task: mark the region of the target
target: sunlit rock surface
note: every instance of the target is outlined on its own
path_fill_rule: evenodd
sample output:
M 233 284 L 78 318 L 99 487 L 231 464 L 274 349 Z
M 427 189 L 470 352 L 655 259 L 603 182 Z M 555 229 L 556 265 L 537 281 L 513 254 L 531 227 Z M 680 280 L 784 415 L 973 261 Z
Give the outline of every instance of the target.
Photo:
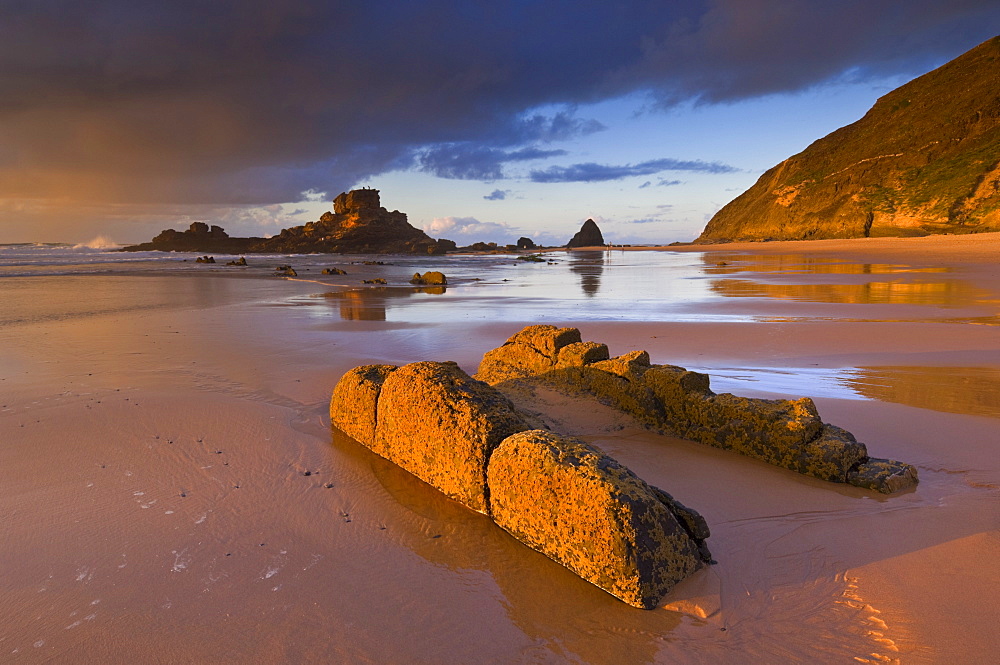
M 454 363 L 419 362 L 396 368 L 389 366 L 370 366 L 357 368 L 346 373 L 334 390 L 331 402 L 331 420 L 333 424 L 368 447 L 466 506 L 483 513 L 488 512 L 486 477 L 487 462 L 494 448 L 508 435 L 528 429 L 528 424 L 504 395 L 490 386 L 471 378 Z
M 608 359 L 605 345 L 581 341 L 578 329 L 535 325 L 514 334 L 504 345 L 486 353 L 475 377 L 512 394 L 540 381 L 565 390 L 588 393 L 629 414 L 645 425 L 685 438 L 732 451 L 823 480 L 848 483 L 888 494 L 917 484 L 917 472 L 912 466 L 887 459 L 875 467 L 864 466 L 869 460 L 866 446 L 844 429 L 822 422 L 812 399 L 772 400 L 712 393 L 708 376 L 671 365 L 652 365 L 646 351 L 636 351 Z
M 521 541 L 571 569 L 585 579 L 635 607 L 653 608 L 672 586 L 711 559 L 705 540 L 710 533 L 705 519 L 663 491 L 647 485 L 625 467 L 582 442 L 529 426 L 531 418 L 520 413 L 500 391 L 467 375 L 455 363 L 419 362 L 399 367 L 391 365 L 365 365 L 347 371 L 334 388 L 330 406 L 331 424 L 377 453 L 470 508 L 489 515 Z M 548 339 L 581 345 L 555 335 Z M 553 353 L 557 341 L 542 347 Z
M 657 491 L 616 461 L 579 440 L 540 430 L 531 430 L 507 437 L 493 453 L 488 473 L 492 519 L 522 542 L 556 561 L 634 607 L 653 609 L 673 586 L 703 565 L 698 543 Z M 709 533 L 703 519 L 686 515 L 702 540 Z

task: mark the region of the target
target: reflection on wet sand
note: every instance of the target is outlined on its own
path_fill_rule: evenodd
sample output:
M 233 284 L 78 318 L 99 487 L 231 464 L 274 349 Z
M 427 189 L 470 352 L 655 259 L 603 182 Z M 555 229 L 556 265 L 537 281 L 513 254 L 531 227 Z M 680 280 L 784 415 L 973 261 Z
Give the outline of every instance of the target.
M 973 305 L 986 301 L 987 293 L 961 280 L 934 282 L 905 282 L 901 281 L 869 282 L 862 284 L 798 284 L 766 283 L 743 279 L 720 279 L 710 285 L 711 292 L 726 297 L 744 297 L 767 298 L 826 303 L 851 304 L 908 304 L 956 307 Z
M 334 449 L 361 467 L 367 467 L 386 493 L 411 516 L 406 523 L 394 526 L 394 535 L 411 551 L 429 562 L 466 576 L 469 584 L 487 588 L 495 584 L 504 598 L 502 603 L 510 620 L 537 644 L 525 654 L 526 662 L 579 661 L 602 663 L 619 662 L 641 664 L 654 662 L 663 642 L 681 623 L 681 614 L 667 611 L 642 612 L 628 606 L 539 553 L 527 548 L 493 523 L 490 519 L 455 502 L 401 468 L 375 454 L 335 428 L 331 428 Z M 629 634 L 627 642 L 608 639 L 608 632 Z M 558 588 L 560 600 L 554 604 L 552 594 Z M 575 628 L 567 631 L 567 623 Z
M 935 280 L 922 276 L 928 273 L 951 273 L 951 268 L 939 266 L 920 267 L 897 264 L 863 263 L 828 257 L 797 255 L 772 255 L 707 254 L 702 257 L 704 274 L 713 276 L 747 273 L 747 277 L 715 279 L 709 287 L 713 294 L 725 297 L 769 298 L 798 301 L 841 304 L 897 304 L 960 307 L 993 302 L 989 293 L 965 281 L 943 276 Z M 813 275 L 840 276 L 844 279 L 832 279 L 819 283 L 808 278 Z M 789 283 L 781 279 L 782 275 L 794 276 L 800 283 Z M 870 279 L 876 275 L 895 275 L 890 279 Z M 748 278 L 751 273 L 761 273 L 758 279 Z M 907 278 L 912 274 L 921 274 L 919 278 Z
M 571 262 L 570 267 L 571 271 L 579 275 L 581 280 L 581 287 L 585 295 L 590 296 L 596 295 L 600 288 L 601 277 L 604 269 L 605 252 L 599 251 L 575 251 L 567 254 Z
M 938 266 L 918 267 L 896 264 L 863 263 L 830 257 L 799 255 L 755 255 L 706 253 L 702 257 L 704 273 L 712 275 L 722 275 L 743 272 L 834 274 L 849 275 L 912 273 L 935 273 L 950 272 L 951 268 Z
M 897 366 L 893 367 L 863 367 L 847 370 L 841 381 L 860 395 L 880 401 L 898 403 L 920 408 L 959 414 L 1000 417 L 1000 369 L 985 367 L 941 367 Z
M 372 321 L 385 321 L 390 299 L 408 298 L 417 293 L 438 295 L 446 293 L 447 287 L 443 285 L 406 288 L 398 288 L 380 287 L 323 293 L 320 297 L 339 301 L 339 312 L 342 319 L 347 320 Z

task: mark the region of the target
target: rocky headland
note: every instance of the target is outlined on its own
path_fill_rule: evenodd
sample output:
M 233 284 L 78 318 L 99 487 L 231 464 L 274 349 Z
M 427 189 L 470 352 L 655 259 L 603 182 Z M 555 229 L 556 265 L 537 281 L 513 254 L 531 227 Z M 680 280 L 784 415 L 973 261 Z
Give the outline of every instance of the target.
M 150 242 L 126 247 L 122 251 L 188 251 L 222 253 L 346 253 L 354 254 L 393 253 L 442 254 L 455 248 L 455 243 L 445 239 L 435 240 L 408 223 L 406 214 L 398 211 L 389 211 L 380 204 L 379 190 L 361 189 L 339 194 L 333 201 L 335 211 L 324 213 L 319 220 L 302 226 L 287 228 L 272 238 L 232 238 L 220 227 L 197 222 L 184 232 L 168 229 L 163 231 Z
M 997 82 L 1000 69 L 1000 37 L 995 37 L 957 58 L 883 96 L 863 118 L 824 137 L 763 174 L 754 186 L 721 209 L 710 221 L 695 243 L 960 234 L 1000 230 L 1000 86 Z

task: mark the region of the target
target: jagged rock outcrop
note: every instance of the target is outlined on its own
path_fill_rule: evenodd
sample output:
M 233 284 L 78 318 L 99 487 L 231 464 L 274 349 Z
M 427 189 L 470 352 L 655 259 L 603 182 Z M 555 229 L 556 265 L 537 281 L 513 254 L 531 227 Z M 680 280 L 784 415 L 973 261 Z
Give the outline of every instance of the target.
M 492 454 L 488 474 L 492 518 L 495 522 L 523 543 L 569 568 L 573 572 L 635 607 L 653 609 L 674 585 L 703 565 L 699 546 L 708 535 L 707 526 L 697 513 L 690 517 L 690 532 L 663 498 L 665 494 L 646 484 L 627 468 L 581 441 L 542 430 L 530 430 L 507 437 Z
M 348 372 L 336 386 L 331 401 L 331 422 L 370 449 L 472 509 L 486 514 L 489 509 L 486 475 L 488 460 L 496 446 L 510 434 L 529 429 L 529 425 L 505 396 L 491 387 L 470 377 L 454 363 L 417 362 L 397 368 L 390 366 L 365 366 Z
M 150 242 L 126 247 L 121 251 L 192 251 L 222 253 L 404 253 L 441 254 L 456 248 L 455 242 L 444 239 L 436 241 L 408 223 L 406 214 L 398 211 L 390 212 L 380 205 L 379 190 L 363 189 L 339 194 L 334 201 L 334 212 L 324 213 L 318 221 L 285 229 L 272 238 L 230 238 L 221 227 L 196 222 L 184 233 L 169 229 L 163 231 Z
M 592 583 L 636 607 L 652 608 L 673 585 L 711 559 L 705 540 L 710 534 L 705 519 L 661 490 L 647 485 L 622 465 L 584 443 L 529 426 L 530 418 L 519 412 L 500 391 L 467 375 L 454 363 L 420 362 L 404 366 L 368 365 L 347 371 L 333 390 L 330 407 L 331 424 L 359 442 L 472 509 L 488 514 L 519 540 L 564 565 Z
M 952 61 L 883 96 L 861 120 L 833 132 L 763 174 L 754 186 L 721 209 L 710 221 L 696 242 L 819 239 L 1000 231 L 1000 85 L 996 84 L 1000 63 L 1000 37 L 995 37 Z
M 535 244 L 530 238 L 526 237 L 520 237 L 517 241 L 516 246 L 518 249 L 522 249 L 531 250 L 536 248 Z
M 581 228 L 570 240 L 565 247 L 569 248 L 582 247 L 603 246 L 605 243 L 603 236 L 596 222 L 592 219 L 587 219 L 583 224 Z
M 239 254 L 248 252 L 252 246 L 264 239 L 262 238 L 231 238 L 221 227 L 200 222 L 194 222 L 183 232 L 172 229 L 164 230 L 149 242 L 126 247 L 121 251 L 183 251 Z
M 475 377 L 511 394 L 536 382 L 552 384 L 564 390 L 590 393 L 648 426 L 684 438 L 729 450 L 823 480 L 850 484 L 889 493 L 917 484 L 917 470 L 908 464 L 868 457 L 866 446 L 847 431 L 821 421 L 812 399 L 769 400 L 714 393 L 709 389 L 709 376 L 670 365 L 652 365 L 646 351 L 635 351 L 610 359 L 606 345 L 581 341 L 579 329 L 537 325 L 520 330 L 502 346 L 486 353 Z
M 379 190 L 363 189 L 339 194 L 334 201 L 334 212 L 322 215 L 319 221 L 307 223 L 303 226 L 285 229 L 279 234 L 256 245 L 253 251 L 283 253 L 438 253 L 438 243 L 423 232 L 410 225 L 405 214 L 398 211 L 390 212 L 380 205 Z

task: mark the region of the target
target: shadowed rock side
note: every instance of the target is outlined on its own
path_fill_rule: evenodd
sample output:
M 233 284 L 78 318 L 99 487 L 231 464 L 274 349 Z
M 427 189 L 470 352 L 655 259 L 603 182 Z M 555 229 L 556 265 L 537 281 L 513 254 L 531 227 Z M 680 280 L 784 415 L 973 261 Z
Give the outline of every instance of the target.
M 631 605 L 652 609 L 671 587 L 711 558 L 704 541 L 710 535 L 705 519 L 661 490 L 647 485 L 619 463 L 578 441 L 541 430 L 529 430 L 528 420 L 495 388 L 471 378 L 453 363 L 419 362 L 404 366 L 366 365 L 347 371 L 333 390 L 330 409 L 331 424 L 369 448 L 472 509 L 486 513 L 518 539 Z
M 646 351 L 635 351 L 610 359 L 606 345 L 581 341 L 578 329 L 539 325 L 527 327 L 510 338 L 504 345 L 486 353 L 475 377 L 513 395 L 539 381 L 567 390 L 584 391 L 631 415 L 645 425 L 684 438 L 726 449 L 819 479 L 850 484 L 888 494 L 917 484 L 916 468 L 896 461 L 869 458 L 865 445 L 857 441 L 850 432 L 821 421 L 812 399 L 769 400 L 714 393 L 709 389 L 709 376 L 670 365 L 652 365 Z
M 828 135 L 763 174 L 751 188 L 721 209 L 710 221 L 696 242 L 819 239 L 1000 231 L 1000 89 L 996 78 L 1000 67 L 1000 37 L 995 37 L 948 63 L 881 97 L 863 118 Z
M 525 544 L 555 560 L 582 577 L 633 606 L 652 610 L 673 586 L 702 565 L 698 545 L 656 491 L 622 465 L 579 440 L 540 430 L 531 430 L 507 437 L 494 452 L 488 468 L 492 516 L 496 523 Z
M 606 245 L 599 227 L 593 219 L 587 219 L 579 230 L 571 239 L 567 244 L 567 248 L 601 246 Z

